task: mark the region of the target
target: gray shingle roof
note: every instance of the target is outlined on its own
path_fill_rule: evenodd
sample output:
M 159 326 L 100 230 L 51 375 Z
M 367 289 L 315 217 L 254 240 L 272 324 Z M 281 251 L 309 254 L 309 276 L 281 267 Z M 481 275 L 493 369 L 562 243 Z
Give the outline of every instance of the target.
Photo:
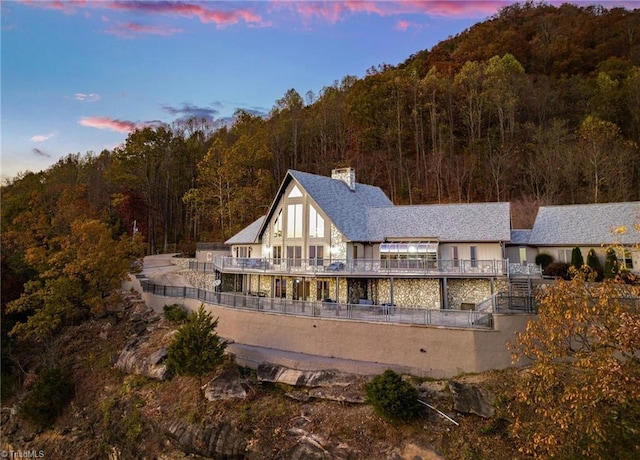
M 378 242 L 391 238 L 395 239 L 410 238 L 433 238 L 444 242 L 451 241 L 485 241 L 490 242 L 510 240 L 510 203 L 487 203 L 407 206 L 395 206 L 379 187 L 357 183 L 353 191 L 341 180 L 298 171 L 290 170 L 284 180 L 267 216 L 261 218 L 228 240 L 226 244 L 246 244 L 255 242 L 291 180 L 296 180 L 349 241 Z
M 532 231 L 531 229 L 515 229 L 511 231 L 511 239 L 510 244 L 517 244 L 524 245 L 529 244 L 530 239 Z
M 393 207 L 393 204 L 379 187 L 357 183 L 353 192 L 342 180 L 296 171 L 290 170 L 289 174 L 299 183 L 347 239 L 354 241 L 363 241 L 359 237 L 367 223 L 367 208 L 372 207 L 382 207 L 386 208 Z
M 530 240 L 530 244 L 540 246 L 595 246 L 614 243 L 631 244 L 640 242 L 640 234 L 634 230 L 634 224 L 640 223 L 640 202 L 625 202 L 621 203 L 592 204 L 540 207 L 535 221 Z M 624 226 L 628 229 L 626 235 L 614 234 L 614 230 L 620 226 Z
M 262 216 L 226 241 L 225 240 L 225 244 L 229 245 L 236 244 L 252 244 L 258 241 L 259 232 L 262 226 L 265 216 Z
M 387 238 L 427 238 L 432 237 L 444 242 L 451 241 L 463 242 L 468 241 L 485 241 L 490 242 L 510 240 L 510 203 L 478 203 L 471 204 L 422 205 L 416 206 L 397 206 L 385 209 L 373 208 L 369 209 L 366 234 L 361 235 L 360 241 L 381 241 Z

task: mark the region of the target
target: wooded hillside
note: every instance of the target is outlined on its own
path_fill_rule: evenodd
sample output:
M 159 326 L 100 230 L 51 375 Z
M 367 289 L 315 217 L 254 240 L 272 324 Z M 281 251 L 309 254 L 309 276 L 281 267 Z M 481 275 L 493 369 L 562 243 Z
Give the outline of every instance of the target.
M 38 229 L 32 243 L 46 236 L 45 228 L 61 221 L 60 213 L 98 216 L 119 233 L 131 233 L 135 225 L 146 242 L 148 252 L 175 250 L 198 241 L 223 241 L 264 213 L 288 168 L 326 175 L 335 167 L 353 166 L 359 182 L 381 186 L 396 204 L 495 201 L 512 201 L 515 227 L 530 226 L 538 205 L 639 200 L 640 192 L 640 10 L 524 4 L 505 7 L 499 14 L 427 50 L 418 52 L 399 66 L 382 65 L 370 69 L 364 78 L 345 76 L 316 94 L 287 91 L 265 118 L 239 111 L 232 125 L 216 129 L 198 120 L 131 132 L 123 146 L 99 154 L 71 155 L 44 172 L 22 174 L 3 187 L 3 241 L 12 232 L 22 233 L 21 242 Z M 16 244 L 3 245 L 3 268 L 27 248 Z M 47 198 L 32 207 L 37 195 Z

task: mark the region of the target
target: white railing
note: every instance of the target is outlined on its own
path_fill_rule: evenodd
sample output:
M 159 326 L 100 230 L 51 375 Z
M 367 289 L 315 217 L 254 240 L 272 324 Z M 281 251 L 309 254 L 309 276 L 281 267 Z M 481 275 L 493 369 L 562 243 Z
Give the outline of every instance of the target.
M 397 260 L 375 259 L 286 259 L 264 258 L 239 258 L 223 256 L 214 257 L 214 263 L 193 262 L 189 268 L 196 270 L 230 272 L 262 272 L 272 274 L 303 274 L 338 275 L 342 273 L 353 274 L 365 274 L 369 273 L 388 274 L 462 274 L 485 276 L 506 275 L 508 271 L 508 260 L 436 260 L 411 259 Z

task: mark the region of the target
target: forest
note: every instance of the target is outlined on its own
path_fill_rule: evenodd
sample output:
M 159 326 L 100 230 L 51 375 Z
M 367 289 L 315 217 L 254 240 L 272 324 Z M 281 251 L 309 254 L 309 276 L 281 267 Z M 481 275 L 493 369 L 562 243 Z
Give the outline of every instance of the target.
M 511 201 L 514 228 L 529 228 L 540 205 L 640 200 L 640 10 L 612 9 L 526 2 L 505 7 L 492 18 L 411 57 L 397 66 L 383 64 L 368 70 L 363 79 L 346 75 L 317 93 L 288 90 L 265 118 L 239 110 L 230 124 L 216 128 L 200 119 L 131 131 L 124 143 L 112 150 L 67 155 L 45 171 L 22 173 L 2 185 L 2 303 L 18 297 L 27 281 L 52 270 L 50 258 L 64 249 L 64 237 L 83 231 L 77 222 L 93 221 L 116 242 L 124 235 L 136 234 L 146 253 L 172 251 L 189 253 L 198 241 L 224 241 L 265 212 L 288 168 L 326 175 L 335 167 L 354 166 L 359 182 L 380 186 L 396 204 Z

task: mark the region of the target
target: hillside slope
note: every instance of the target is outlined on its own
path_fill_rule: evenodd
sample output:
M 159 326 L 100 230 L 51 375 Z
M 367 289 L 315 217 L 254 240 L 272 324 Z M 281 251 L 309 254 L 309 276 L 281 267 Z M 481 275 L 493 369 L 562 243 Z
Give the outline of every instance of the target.
M 11 409 L 24 395 L 35 376 L 27 378 L 23 387 L 2 409 L 2 449 L 6 451 L 43 451 L 47 458 L 63 458 L 70 453 L 87 459 L 186 458 L 188 452 L 198 458 L 236 458 L 259 459 L 295 458 L 408 459 L 416 457 L 457 459 L 474 458 L 515 459 L 519 457 L 514 441 L 509 437 L 503 411 L 499 406 L 495 417 L 486 420 L 475 415 L 457 413 L 452 410 L 452 398 L 447 381 L 414 381 L 425 400 L 447 413 L 461 424 L 457 426 L 427 409 L 420 420 L 411 424 L 394 426 L 380 419 L 368 405 L 327 400 L 309 396 L 309 389 L 256 380 L 255 372 L 229 365 L 228 370 L 246 389 L 246 398 L 207 402 L 202 410 L 198 405 L 198 388 L 194 379 L 177 376 L 165 382 L 120 372 L 113 367 L 127 339 L 138 337 L 150 344 L 160 346 L 177 326 L 160 318 L 134 299 L 132 303 L 112 317 L 88 322 L 68 329 L 54 347 L 72 369 L 76 387 L 74 399 L 51 429 L 37 430 L 29 426 Z M 496 401 L 505 401 L 511 391 L 507 385 L 510 371 L 460 378 L 496 392 Z

